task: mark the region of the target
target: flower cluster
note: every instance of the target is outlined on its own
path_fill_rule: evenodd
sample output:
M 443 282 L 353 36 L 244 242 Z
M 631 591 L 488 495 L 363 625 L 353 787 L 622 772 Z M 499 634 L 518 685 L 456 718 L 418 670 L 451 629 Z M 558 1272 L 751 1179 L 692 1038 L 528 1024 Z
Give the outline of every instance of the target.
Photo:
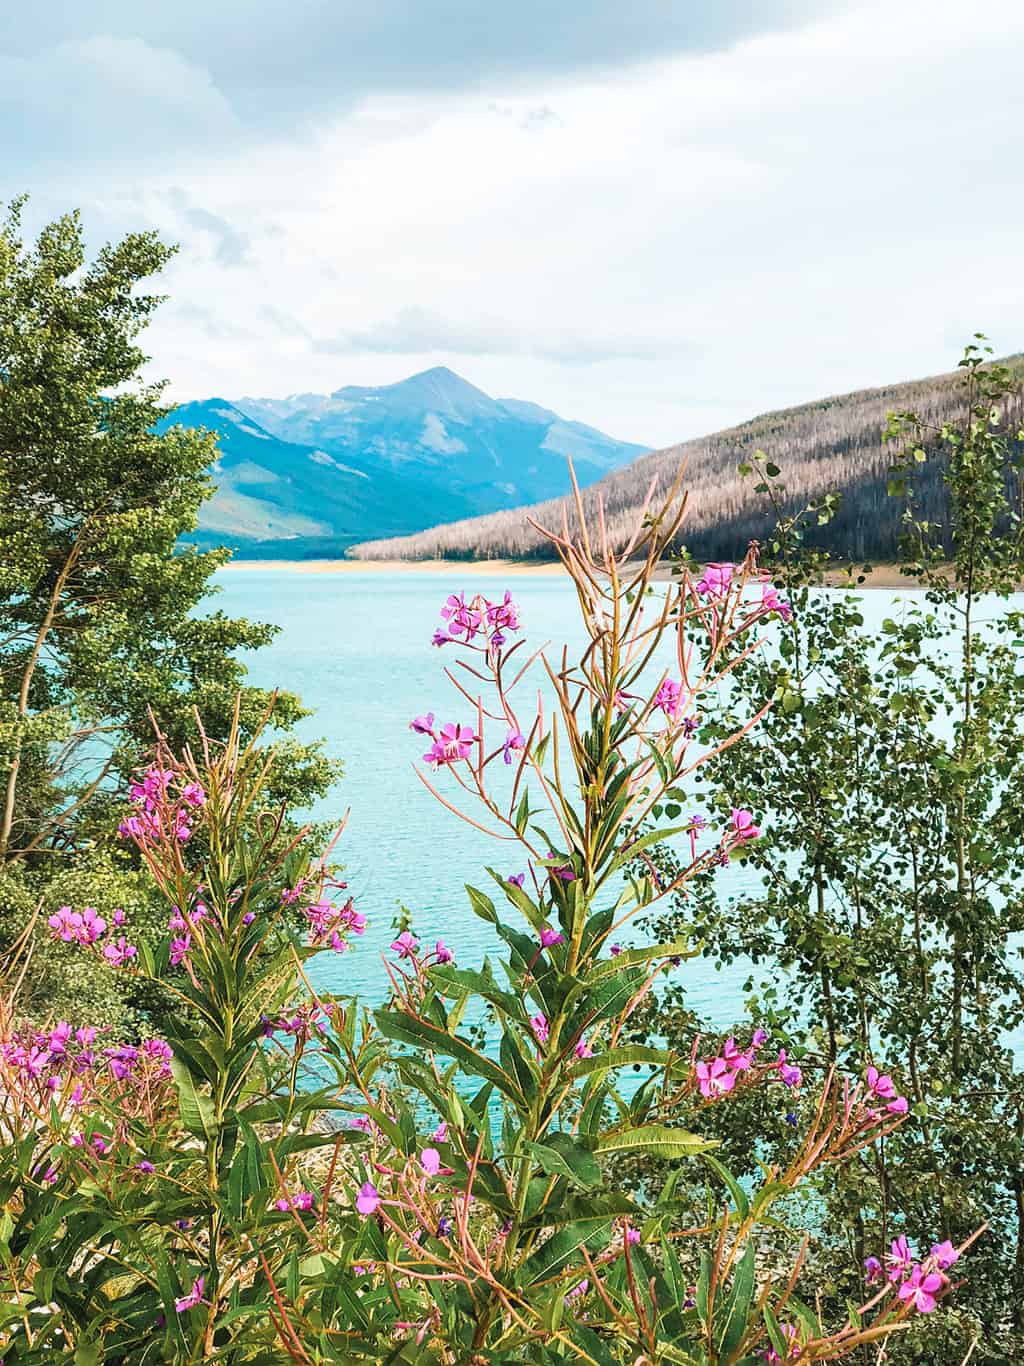
M 309 926 L 309 945 L 315 948 L 328 947 L 338 953 L 347 951 L 350 946 L 344 935 L 349 934 L 362 935 L 365 931 L 367 923 L 365 916 L 354 908 L 353 900 L 350 896 L 347 901 L 340 907 L 327 900 L 321 900 L 306 906 L 303 914 Z
M 149 844 L 169 835 L 182 844 L 192 836 L 195 813 L 206 804 L 206 794 L 200 783 L 186 780 L 174 769 L 151 766 L 131 785 L 129 795 L 134 811 L 118 826 L 118 834 L 141 845 Z
M 138 955 L 137 947 L 127 940 L 124 934 L 117 932 L 125 925 L 126 918 L 123 910 L 114 910 L 109 923 L 91 907 L 85 907 L 80 913 L 65 904 L 49 917 L 47 923 L 53 939 L 89 948 L 96 948 L 105 960 L 113 967 L 123 967 Z
M 519 610 L 507 589 L 501 601 L 493 602 L 481 595 L 474 596 L 467 604 L 464 593 L 450 594 L 440 612 L 445 625 L 435 631 L 432 643 L 437 647 L 454 642 L 471 645 L 479 639 L 483 644 L 475 647 L 495 652 L 505 645 L 508 635 L 520 629 Z
M 694 1073 L 700 1094 L 707 1100 L 717 1099 L 732 1091 L 741 1077 L 753 1073 L 758 1051 L 768 1039 L 767 1032 L 759 1028 L 754 1031 L 748 1048 L 741 1050 L 733 1037 L 727 1038 L 720 1054 L 712 1058 L 698 1060 L 695 1065 Z M 761 1069 L 762 1072 L 775 1069 Z
M 727 598 L 739 580 L 738 567 L 731 563 L 712 562 L 707 564 L 701 577 L 694 585 L 695 592 L 714 605 Z M 775 614 L 784 622 L 790 621 L 793 614 L 791 604 L 780 596 L 768 573 L 758 573 L 753 581 L 760 587 L 761 598 L 757 613 L 767 615 Z
M 415 718 L 410 724 L 410 729 L 419 734 L 428 734 L 433 742 L 430 749 L 421 757 L 436 769 L 468 759 L 478 738 L 472 726 L 449 723 L 435 730 L 433 712 L 424 716 Z
M 870 1285 L 886 1279 L 889 1284 L 897 1288 L 897 1299 L 917 1312 L 927 1314 L 934 1311 L 940 1298 L 950 1289 L 951 1281 L 945 1274 L 960 1258 L 960 1251 L 947 1239 L 932 1246 L 929 1256 L 918 1262 L 906 1237 L 901 1235 L 891 1241 L 890 1251 L 885 1258 L 887 1273 L 878 1257 L 870 1256 L 864 1260 L 865 1281 Z

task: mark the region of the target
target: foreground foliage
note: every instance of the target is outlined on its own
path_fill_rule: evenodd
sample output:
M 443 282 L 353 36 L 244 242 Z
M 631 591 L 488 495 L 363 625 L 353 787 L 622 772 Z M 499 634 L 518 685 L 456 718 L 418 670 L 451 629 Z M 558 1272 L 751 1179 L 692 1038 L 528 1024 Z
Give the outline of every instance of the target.
M 0 1111 L 0 1341 L 7 1366 L 71 1356 L 78 1362 L 306 1362 L 686 1364 L 837 1361 L 899 1334 L 948 1294 L 970 1236 L 916 1259 L 897 1235 L 883 1264 L 879 1244 L 867 1291 L 827 1314 L 805 1268 L 809 1235 L 789 1228 L 810 1180 L 894 1139 L 909 1108 L 886 1069 L 871 1064 L 855 1080 L 829 1067 L 811 1075 L 760 1031 L 708 1051 L 696 1036 L 671 1046 L 627 1043 L 628 1021 L 657 983 L 695 954 L 689 936 L 626 948 L 617 941 L 629 919 L 766 838 L 747 808 L 732 808 L 712 837 L 693 821 L 649 829 L 650 814 L 709 760 L 693 724 L 704 699 L 751 655 L 761 623 L 792 611 L 749 557 L 735 572 L 648 591 L 682 511 L 674 491 L 618 557 L 605 547 L 601 522 L 577 541 L 551 534 L 578 596 L 585 646 L 578 658 L 526 653 L 515 603 L 450 596 L 434 644 L 463 654 L 448 670 L 464 718 L 440 724 L 430 712 L 412 722 L 441 801 L 518 851 L 520 871 L 491 871 L 489 889 L 467 888 L 472 910 L 490 924 L 498 960 L 464 968 L 444 942 L 421 945 L 411 924 L 392 943 L 390 1001 L 371 1017 L 354 1000 L 313 994 L 304 967 L 316 952 L 346 953 L 366 924 L 325 858 L 311 862 L 302 832 L 289 838 L 284 809 L 270 801 L 273 755 L 244 736 L 238 713 L 223 745 L 202 735 L 195 749 L 160 740 L 153 763 L 137 775 L 121 831 L 138 849 L 168 906 L 167 936 L 155 952 L 134 939 L 129 916 L 64 905 L 46 916 L 52 936 L 117 973 L 152 981 L 182 971 L 164 1037 L 109 1044 L 93 1021 L 60 1021 L 41 1031 L 4 1014 Z M 804 1118 L 783 1155 L 741 1186 L 717 1156 L 722 1114 L 751 1094 L 784 1114 L 802 1094 Z M 620 1163 L 639 1153 L 670 1163 L 668 1174 L 631 1196 L 622 1190 Z M 684 851 L 677 873 L 659 878 L 646 855 L 668 841 Z M 757 704 L 714 749 L 741 749 L 765 708 Z M 695 1224 L 678 1188 L 705 1187 L 704 1213 Z
M 139 338 L 161 299 L 144 288 L 173 253 L 152 234 L 133 234 L 87 261 L 80 220 L 71 214 L 47 226 L 32 246 L 20 240 L 20 203 L 0 225 L 0 946 L 14 938 L 24 900 L 54 899 L 70 865 L 87 849 L 107 886 L 126 873 L 113 897 L 136 897 L 132 865 L 112 842 L 112 811 L 152 734 L 152 718 L 175 745 L 196 739 L 195 708 L 200 709 L 210 736 L 226 736 L 237 697 L 242 731 L 250 735 L 265 718 L 285 730 L 304 714 L 297 698 L 244 686 L 245 667 L 238 654 L 269 641 L 276 628 L 197 609 L 214 590 L 210 578 L 229 556 L 225 551 L 175 553 L 178 537 L 194 528 L 199 508 L 214 490 L 207 471 L 216 457 L 215 437 L 165 425 L 171 410 L 161 399 L 163 384 L 144 382 Z M 300 805 L 326 790 L 331 770 L 317 748 L 286 743 L 278 748 L 271 784 L 274 795 Z M 120 1012 L 131 1015 L 139 1003 L 125 999 Z
M 706 811 L 757 801 L 773 835 L 746 848 L 752 891 L 728 899 L 710 878 L 700 879 L 660 922 L 661 933 L 696 924 L 714 961 L 754 960 L 752 1009 L 802 1065 L 862 1068 L 879 1052 L 899 1060 L 914 1122 L 820 1182 L 821 1226 L 814 1264 L 838 1302 L 865 1287 L 865 1259 L 900 1230 L 919 1246 L 937 1235 L 957 1242 L 985 1217 L 995 1226 L 972 1257 L 972 1275 L 955 1308 L 889 1347 L 893 1362 L 1017 1361 L 1024 1357 L 1024 1125 L 1019 1048 L 1024 1012 L 1019 936 L 1024 924 L 1024 860 L 1019 829 L 1024 780 L 1022 644 L 1024 620 L 1016 593 L 1024 579 L 1019 381 L 972 343 L 961 367 L 959 411 L 936 429 L 911 412 L 893 416 L 889 431 L 897 456 L 890 491 L 905 508 L 904 568 L 927 592 L 889 601 L 879 637 L 859 595 L 819 591 L 825 560 L 808 545 L 809 528 L 832 516 L 833 499 L 788 516 L 778 468 L 760 459 L 749 469 L 776 515 L 765 541 L 794 613 L 765 648 L 736 665 L 729 695 L 705 710 L 700 736 L 713 745 L 754 700 L 773 695 L 775 706 L 746 744 L 719 753 L 702 772 Z M 633 1020 L 636 1033 L 682 1044 L 696 1026 L 683 994 L 670 988 Z M 749 1155 L 762 1115 L 741 1104 L 724 1115 L 723 1137 L 741 1172 L 758 1171 Z M 921 510 L 918 472 L 929 467 L 945 483 L 951 520 L 939 525 Z M 776 1146 L 762 1129 L 758 1157 Z

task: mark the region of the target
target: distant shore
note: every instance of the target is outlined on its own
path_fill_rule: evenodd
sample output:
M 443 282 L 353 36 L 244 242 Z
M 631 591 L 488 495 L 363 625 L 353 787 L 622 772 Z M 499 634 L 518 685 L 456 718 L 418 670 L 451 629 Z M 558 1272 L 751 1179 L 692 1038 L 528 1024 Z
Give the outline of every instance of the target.
M 562 573 L 560 563 L 552 561 L 521 561 L 500 559 L 476 561 L 460 560 L 427 560 L 423 561 L 334 559 L 312 560 L 249 560 L 239 559 L 230 561 L 226 568 L 230 571 L 284 570 L 297 573 L 388 573 L 435 574 L 448 576 L 469 575 L 493 577 L 504 576 L 551 576 Z M 873 567 L 862 583 L 853 583 L 856 587 L 868 589 L 890 589 L 915 587 L 915 581 L 903 576 L 895 564 L 881 564 Z M 850 582 L 843 571 L 837 569 L 826 574 L 826 584 L 831 587 L 844 586 Z M 669 571 L 664 571 L 659 577 L 670 577 Z

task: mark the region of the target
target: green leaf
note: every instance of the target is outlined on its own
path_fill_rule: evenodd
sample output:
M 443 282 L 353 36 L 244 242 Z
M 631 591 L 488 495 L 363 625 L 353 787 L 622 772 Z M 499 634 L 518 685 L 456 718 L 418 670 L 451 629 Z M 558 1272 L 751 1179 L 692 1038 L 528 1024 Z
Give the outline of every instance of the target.
M 603 1179 L 601 1168 L 590 1150 L 564 1133 L 554 1132 L 547 1135 L 545 1143 L 527 1142 L 523 1145 L 545 1172 L 551 1175 L 565 1177 L 583 1186 L 592 1187 L 600 1185 Z
M 602 1135 L 596 1140 L 595 1151 L 601 1156 L 619 1152 L 670 1159 L 697 1156 L 720 1144 L 716 1141 L 708 1140 L 684 1130 L 661 1124 L 649 1124 Z
M 378 1026 L 386 1037 L 418 1048 L 422 1048 L 457 1059 L 470 1074 L 491 1082 L 520 1108 L 524 1110 L 528 1108 L 525 1097 L 519 1087 L 500 1066 L 474 1048 L 466 1039 L 450 1034 L 425 1020 L 413 1018 L 400 1011 L 380 1010 L 375 1015 Z
M 200 1092 L 190 1071 L 182 1059 L 176 1055 L 171 1060 L 170 1066 L 178 1093 L 179 1109 L 183 1125 L 190 1133 L 211 1140 L 216 1133 L 217 1125 L 213 1101 Z
M 597 1075 L 626 1066 L 645 1063 L 660 1066 L 668 1065 L 674 1056 L 670 1051 L 643 1045 L 630 1045 L 609 1050 L 581 1060 L 572 1066 L 569 1075 L 572 1080 L 579 1080 L 586 1076 Z
M 601 1250 L 610 1242 L 615 1222 L 606 1216 L 597 1216 L 592 1219 L 580 1220 L 558 1231 L 536 1252 L 527 1259 L 521 1270 L 523 1284 L 536 1284 L 555 1277 L 579 1258 L 580 1249 L 585 1247 L 591 1254 Z

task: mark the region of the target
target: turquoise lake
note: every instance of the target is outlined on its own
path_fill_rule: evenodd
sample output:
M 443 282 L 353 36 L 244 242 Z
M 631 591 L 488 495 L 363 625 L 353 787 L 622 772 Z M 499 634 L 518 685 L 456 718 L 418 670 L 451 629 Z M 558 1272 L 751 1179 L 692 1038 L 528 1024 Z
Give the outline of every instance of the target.
M 413 716 L 432 710 L 440 720 L 476 721 L 442 671 L 456 656 L 429 643 L 446 595 L 454 590 L 500 596 L 505 580 L 467 568 L 414 572 L 303 571 L 275 568 L 240 568 L 220 573 L 217 609 L 274 623 L 282 629 L 275 641 L 248 660 L 252 682 L 295 690 L 315 712 L 300 727 L 303 738 L 324 737 L 329 754 L 344 760 L 345 777 L 312 814 L 318 818 L 339 818 L 347 807 L 352 810 L 338 851 L 351 892 L 370 925 L 354 952 L 338 956 L 327 953 L 314 960 L 312 977 L 320 987 L 377 1001 L 384 996 L 387 980 L 380 960 L 393 936 L 392 922 L 401 904 L 413 911 L 416 930 L 425 939 L 445 938 L 463 966 L 476 965 L 494 943 L 489 927 L 470 911 L 463 884 L 489 885 L 485 864 L 507 874 L 523 870 L 516 845 L 493 841 L 446 811 L 423 786 L 412 769 L 426 745 L 408 729 Z M 562 577 L 517 575 L 509 578 L 530 647 L 575 638 L 576 599 Z M 684 967 L 691 1006 L 717 1024 L 726 1024 L 740 1015 L 747 968 L 741 964 L 717 973 L 711 964 L 694 959 Z M 896 613 L 914 590 L 875 590 L 862 595 L 867 625 Z M 743 891 L 745 873 L 735 865 L 722 872 L 722 895 Z

